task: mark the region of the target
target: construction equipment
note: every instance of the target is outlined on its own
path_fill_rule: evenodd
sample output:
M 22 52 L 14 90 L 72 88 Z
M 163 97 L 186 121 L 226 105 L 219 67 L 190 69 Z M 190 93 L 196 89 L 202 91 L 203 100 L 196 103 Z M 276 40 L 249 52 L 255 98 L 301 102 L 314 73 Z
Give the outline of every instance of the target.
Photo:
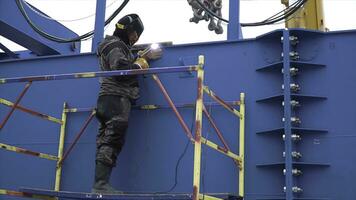
M 308 0 L 302 8 L 298 9 L 298 11 L 290 17 L 290 18 L 286 20 L 285 24 L 287 28 L 300 28 L 309 29 L 313 30 L 326 31 L 324 16 L 323 4 L 323 0 Z M 287 6 L 296 2 L 296 0 L 281 0 L 284 5 Z

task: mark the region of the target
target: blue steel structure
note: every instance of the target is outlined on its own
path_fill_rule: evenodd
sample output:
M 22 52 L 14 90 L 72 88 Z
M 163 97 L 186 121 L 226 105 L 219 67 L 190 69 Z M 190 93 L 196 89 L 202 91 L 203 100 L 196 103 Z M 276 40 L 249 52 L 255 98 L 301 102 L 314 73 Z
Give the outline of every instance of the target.
M 302 199 L 319 200 L 323 199 L 348 200 L 356 198 L 356 191 L 352 189 L 356 178 L 355 169 L 356 159 L 354 155 L 356 120 L 355 95 L 351 90 L 356 87 L 354 60 L 356 48 L 356 31 L 345 31 L 324 33 L 297 29 L 289 30 L 277 30 L 254 39 L 240 40 L 235 24 L 229 31 L 229 41 L 179 45 L 164 48 L 164 57 L 152 64 L 153 68 L 197 64 L 197 56 L 205 55 L 205 83 L 225 99 L 232 101 L 239 99 L 240 92 L 246 92 L 246 113 L 245 200 Z M 140 193 L 166 191 L 174 182 L 174 169 L 187 141 L 171 110 L 162 108 L 153 110 L 133 110 L 126 145 L 119 159 L 118 168 L 114 171 L 112 183 L 124 191 Z M 35 34 L 24 22 L 12 1 L 0 1 L 0 34 L 28 48 L 37 55 L 27 52 L 14 52 L 19 58 L 2 46 L 5 53 L 0 61 L 1 78 L 98 71 L 98 62 L 95 53 L 79 54 L 72 44 L 60 44 L 49 42 Z M 23 106 L 60 118 L 64 101 L 74 108 L 91 108 L 95 106 L 99 84 L 97 78 L 89 79 L 34 82 L 21 102 Z M 0 188 L 16 190 L 22 187 L 54 189 L 54 162 L 0 150 Z M 0 142 L 55 155 L 57 150 L 59 125 L 36 118 L 16 110 L 0 133 Z M 64 164 L 61 190 L 89 192 L 93 181 L 96 123 L 90 123 L 88 129 Z M 202 193 L 238 193 L 238 170 L 231 160 L 203 146 Z M 196 97 L 195 90 L 189 89 L 196 87 L 195 75 L 184 72 L 159 76 L 177 104 L 192 104 Z M 233 149 L 238 150 L 237 122 L 221 107 L 206 105 Z M 172 193 L 191 193 L 192 178 L 193 146 L 190 145 L 178 168 L 178 184 Z M 140 76 L 141 96 L 138 105 L 154 104 L 167 105 L 153 80 L 145 76 Z M 66 144 L 67 148 L 88 114 L 87 109 L 68 115 Z M 23 88 L 24 83 L 0 84 L 0 97 L 14 102 Z M 75 34 L 58 24 L 38 18 L 28 10 L 37 22 L 66 37 L 73 37 Z M 194 108 L 179 108 L 187 123 L 194 123 Z M 96 41 L 102 37 L 103 16 L 97 18 Z M 203 136 L 216 141 L 211 128 L 204 123 Z M 0 119 L 4 118 L 10 108 L 1 105 Z M 17 197 L 0 196 L 0 199 L 22 199 Z M 105 7 L 104 1 L 98 1 L 98 9 Z M 232 12 L 230 16 L 237 16 L 239 12 Z M 237 1 L 231 0 L 232 5 L 238 5 Z M 182 199 L 191 198 L 183 195 Z

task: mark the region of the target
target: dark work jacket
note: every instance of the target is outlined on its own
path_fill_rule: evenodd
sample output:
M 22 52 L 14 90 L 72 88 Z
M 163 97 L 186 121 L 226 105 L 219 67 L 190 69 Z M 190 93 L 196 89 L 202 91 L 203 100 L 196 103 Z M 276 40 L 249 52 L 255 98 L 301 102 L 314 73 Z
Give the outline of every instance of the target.
M 138 66 L 132 63 L 136 60 L 135 59 L 129 47 L 122 41 L 118 37 L 112 36 L 107 36 L 100 44 L 98 48 L 98 53 L 100 66 L 102 71 L 123 70 L 138 69 Z M 99 96 L 107 95 L 111 95 L 127 97 L 132 100 L 135 100 L 139 98 L 139 87 L 137 79 L 137 76 L 133 75 L 129 76 L 104 77 L 100 79 L 100 89 Z

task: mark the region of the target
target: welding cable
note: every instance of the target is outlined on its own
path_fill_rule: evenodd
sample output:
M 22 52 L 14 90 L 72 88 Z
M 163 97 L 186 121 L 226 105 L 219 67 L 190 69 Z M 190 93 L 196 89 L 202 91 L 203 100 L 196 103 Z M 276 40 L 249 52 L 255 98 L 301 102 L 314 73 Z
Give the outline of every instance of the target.
M 240 25 L 249 25 L 249 24 L 253 25 L 267 22 L 273 18 L 277 18 L 275 17 L 281 13 L 284 13 L 293 8 L 297 4 L 302 2 L 304 0 L 299 0 L 293 3 L 293 4 L 289 6 L 285 9 L 270 17 L 265 20 L 261 21 L 262 22 L 250 23 L 243 23 Z M 229 23 L 229 21 L 219 16 L 214 13 L 209 9 L 199 0 L 195 0 L 203 9 L 211 15 L 219 20 L 223 21 L 224 22 Z
M 307 1 L 308 0 L 301 0 L 303 1 L 298 1 L 296 5 L 295 6 L 290 8 L 289 10 L 285 12 L 284 16 L 282 17 L 271 19 L 265 22 L 259 23 L 247 23 L 241 25 L 243 26 L 255 26 L 268 25 L 277 23 L 283 21 L 281 20 L 286 20 L 291 16 L 297 12 Z
M 284 20 L 286 20 L 302 7 L 307 1 L 308 0 L 299 0 L 301 1 L 297 1 L 293 4 L 288 7 L 283 13 L 283 15 L 277 14 L 263 21 L 255 23 L 243 23 L 240 25 L 246 27 L 249 26 L 259 26 L 275 24 Z
M 94 31 L 91 31 L 81 36 L 75 38 L 67 39 L 54 36 L 47 33 L 42 30 L 36 25 L 33 23 L 27 14 L 23 6 L 23 0 L 16 0 L 17 7 L 18 7 L 21 13 L 24 17 L 27 22 L 31 27 L 31 28 L 43 37 L 44 37 L 50 40 L 60 43 L 68 43 L 81 41 L 89 38 L 90 37 L 94 34 Z M 105 26 L 107 26 L 121 11 L 127 4 L 130 1 L 128 0 L 124 0 L 124 1 L 117 10 L 115 10 L 113 14 L 105 21 Z
M 174 183 L 171 188 L 165 191 L 155 192 L 153 193 L 158 194 L 166 194 L 171 192 L 175 189 L 178 184 L 178 176 L 179 168 L 181 161 L 184 157 L 185 156 L 188 149 L 189 145 L 191 142 L 191 141 L 192 140 L 188 139 L 183 151 L 179 157 L 175 166 L 175 174 Z M 191 132 L 193 132 L 194 123 L 195 121 L 195 112 L 192 112 L 192 121 L 190 129 Z M 195 108 L 194 106 L 193 110 Z
M 281 17 L 290 11 L 290 9 L 291 9 L 297 5 L 297 4 L 301 2 L 301 0 L 298 0 L 296 1 L 292 4 L 288 6 L 283 10 L 268 18 L 260 22 L 267 22 L 271 20 L 277 19 Z
M 40 16 L 46 19 L 54 21 L 63 22 L 72 22 L 84 20 L 92 17 L 96 15 L 96 13 L 91 14 L 87 16 L 82 17 L 74 19 L 55 19 L 43 13 L 38 10 L 33 6 L 25 0 L 22 1 L 26 4 L 27 8 L 28 7 L 35 13 Z M 107 9 L 114 5 L 117 1 L 118 0 L 113 0 L 110 4 L 106 6 L 106 10 Z
M 260 26 L 274 24 L 281 21 L 286 19 L 290 16 L 292 15 L 308 1 L 306 0 L 298 0 L 291 5 L 289 6 L 285 9 L 268 18 L 267 19 L 260 22 L 250 23 L 241 23 L 242 28 L 243 27 L 250 26 Z M 214 13 L 209 9 L 199 0 L 195 0 L 200 6 L 201 7 L 212 16 L 215 18 L 224 22 L 229 23 L 229 21 L 219 16 Z

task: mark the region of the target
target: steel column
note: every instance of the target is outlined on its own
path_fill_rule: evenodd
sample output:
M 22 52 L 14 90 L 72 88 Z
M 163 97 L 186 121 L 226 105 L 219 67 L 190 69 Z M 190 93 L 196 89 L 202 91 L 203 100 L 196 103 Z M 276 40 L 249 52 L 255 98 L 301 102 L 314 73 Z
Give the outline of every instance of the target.
M 283 67 L 284 71 L 283 75 L 284 81 L 284 119 L 285 117 L 284 125 L 285 143 L 284 148 L 285 146 L 285 167 L 286 171 L 285 176 L 286 198 L 286 200 L 294 200 L 292 188 L 293 186 L 292 161 L 292 154 L 291 121 L 291 104 L 290 106 L 291 97 L 290 82 L 291 84 L 290 73 L 290 59 L 289 55 L 290 51 L 289 31 L 284 29 L 283 34 Z
M 105 19 L 106 1 L 107 0 L 97 0 L 96 3 L 96 13 L 94 37 L 92 41 L 92 52 L 96 52 L 97 47 L 103 38 L 104 34 Z
M 230 41 L 237 40 L 241 37 L 240 34 L 240 28 L 241 30 L 240 23 L 240 0 L 230 0 L 229 3 L 229 20 L 227 36 L 227 40 Z

